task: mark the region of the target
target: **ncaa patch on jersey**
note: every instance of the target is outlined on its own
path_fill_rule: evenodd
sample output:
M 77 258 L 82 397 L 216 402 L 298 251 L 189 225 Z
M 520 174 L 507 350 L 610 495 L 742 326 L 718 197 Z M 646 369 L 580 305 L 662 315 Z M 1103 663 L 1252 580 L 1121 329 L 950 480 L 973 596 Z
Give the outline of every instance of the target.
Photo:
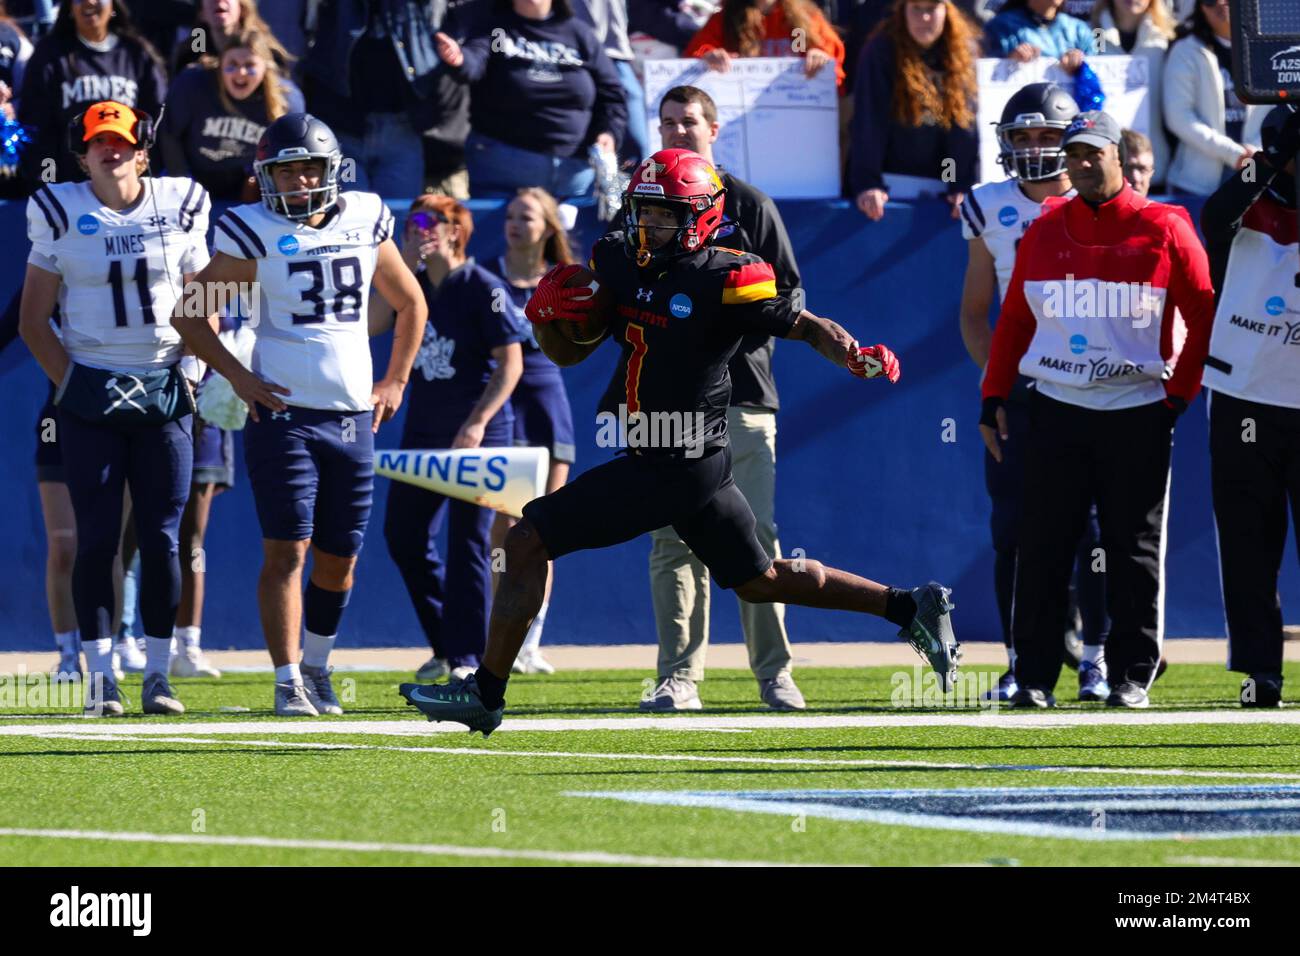
M 1069 347 L 1071 352 L 1076 355 L 1081 354 L 1087 350 L 1088 342 L 1085 336 L 1078 334 L 1070 336 L 1069 343 Z
M 675 317 L 682 318 L 689 317 L 693 311 L 693 304 L 689 296 L 681 293 L 675 295 L 670 299 L 669 306 L 669 310 Z
M 300 246 L 298 240 L 293 235 L 285 234 L 278 239 L 277 243 L 277 247 L 282 254 L 287 255 L 295 255 L 299 250 Z
M 1004 226 L 1009 227 L 1018 221 L 1019 215 L 1018 211 L 1012 205 L 1002 206 L 998 213 L 998 220 Z
M 88 236 L 96 234 L 98 232 L 100 225 L 96 217 L 90 214 L 84 214 L 77 220 L 77 228 L 80 234 Z

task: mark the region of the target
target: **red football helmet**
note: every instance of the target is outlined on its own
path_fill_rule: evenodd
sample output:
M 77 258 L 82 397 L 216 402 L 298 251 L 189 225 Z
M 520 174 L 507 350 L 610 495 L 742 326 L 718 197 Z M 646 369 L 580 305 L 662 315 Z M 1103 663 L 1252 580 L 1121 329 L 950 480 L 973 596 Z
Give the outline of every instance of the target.
M 629 252 L 640 266 L 646 267 L 656 260 L 695 252 L 701 248 L 722 223 L 725 188 L 715 168 L 700 155 L 686 149 L 662 149 L 640 163 L 628 184 L 623 204 L 624 238 Z M 641 225 L 642 209 L 647 205 L 668 207 L 676 213 L 676 226 Z M 671 228 L 673 235 L 666 241 L 650 242 L 651 233 Z

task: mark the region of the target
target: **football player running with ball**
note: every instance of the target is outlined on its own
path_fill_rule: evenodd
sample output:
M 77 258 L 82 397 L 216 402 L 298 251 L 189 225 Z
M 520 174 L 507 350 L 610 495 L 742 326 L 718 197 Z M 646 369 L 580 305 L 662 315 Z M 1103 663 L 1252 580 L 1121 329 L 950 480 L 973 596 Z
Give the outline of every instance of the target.
M 644 161 L 630 181 L 623 205 L 623 227 L 595 243 L 590 266 L 613 297 L 604 336 L 582 345 L 562 335 L 554 322 L 599 321 L 589 287 L 567 285 L 582 267 L 556 267 L 543 278 L 526 309 L 542 349 L 560 365 L 575 365 L 611 337 L 622 353 L 600 408 L 629 422 L 627 448 L 615 458 L 525 506 L 523 518 L 506 536 L 504 573 L 497 590 L 483 664 L 474 675 L 442 685 L 402 684 L 398 691 L 431 720 L 453 720 L 488 735 L 501 724 L 510 669 L 544 596 L 548 561 L 579 550 L 610 547 L 670 524 L 706 565 L 719 585 L 754 603 L 775 602 L 866 613 L 888 619 L 937 672 L 946 691 L 951 687 L 959 656 L 949 617 L 951 591 L 935 583 L 908 590 L 889 587 L 810 560 L 771 560 L 756 536 L 754 515 L 732 478 L 726 423 L 730 386 L 727 365 L 745 333 L 755 332 L 805 340 L 830 361 L 863 378 L 899 379 L 898 361 L 885 346 L 861 347 L 840 325 L 797 308 L 776 293 L 773 268 L 755 256 L 706 244 L 723 219 L 724 187 L 712 165 L 690 150 L 664 149 Z M 653 447 L 632 440 L 637 416 L 697 423 L 676 432 L 680 440 Z
M 392 241 L 393 216 L 379 195 L 357 191 L 339 194 L 341 151 L 330 127 L 309 114 L 289 113 L 269 125 L 259 142 L 254 167 L 261 191 L 261 203 L 231 207 L 217 222 L 214 258 L 195 279 L 213 294 L 218 286 L 257 284 L 252 371 L 243 367 L 204 319 L 175 316 L 173 321 L 192 350 L 225 377 L 250 410 L 243 447 L 263 538 L 264 560 L 258 584 L 258 600 L 266 642 L 275 667 L 275 712 L 282 717 L 343 713 L 332 687 L 328 660 L 352 586 L 354 569 L 371 511 L 374 469 L 373 433 L 398 410 L 422 336 L 428 310 L 415 279 Z M 398 314 L 389 366 L 383 379 L 374 379 L 366 318 L 371 281 Z M 304 593 L 300 579 L 310 549 L 313 567 Z M 298 656 L 300 624 L 304 630 L 301 661 Z

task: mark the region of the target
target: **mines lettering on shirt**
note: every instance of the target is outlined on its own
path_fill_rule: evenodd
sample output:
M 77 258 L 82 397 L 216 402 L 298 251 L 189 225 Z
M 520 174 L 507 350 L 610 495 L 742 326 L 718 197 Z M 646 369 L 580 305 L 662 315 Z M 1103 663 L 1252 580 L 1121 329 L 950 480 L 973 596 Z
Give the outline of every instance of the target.
M 995 330 L 982 396 L 1007 399 L 1018 372 L 1038 380 L 1038 391 L 1057 400 L 1093 409 L 1122 409 L 1163 400 L 1167 394 L 1191 401 L 1199 390 L 1214 308 L 1207 256 L 1185 209 L 1144 199 L 1126 184 L 1118 195 L 1096 207 L 1079 197 L 1063 203 L 1051 203 L 1025 234 Z M 1180 310 L 1188 328 L 1186 343 L 1171 375 L 1168 368 L 1175 354 L 1175 309 Z
M 259 295 L 248 324 L 256 334 L 251 369 L 265 380 L 288 388 L 287 405 L 330 411 L 370 411 L 373 376 L 367 321 L 368 298 L 380 245 L 393 235 L 393 216 L 381 198 L 371 192 L 343 192 L 318 228 L 292 221 L 259 203 L 231 207 L 216 221 L 214 251 L 256 262 Z
M 552 15 L 543 20 L 531 20 L 509 12 L 484 20 L 478 33 L 463 45 L 464 62 L 460 72 L 471 84 L 471 126 L 478 133 L 522 149 L 558 157 L 584 157 L 586 149 L 600 132 L 609 132 L 620 142 L 627 125 L 625 94 L 617 73 L 589 26 L 576 18 Z
M 428 319 L 412 371 L 406 427 L 407 434 L 454 435 L 480 398 L 497 364 L 491 354 L 494 348 L 521 341 L 526 336 L 520 324 L 525 321 L 516 308 L 504 282 L 471 259 L 449 272 L 435 288 L 422 271 L 417 277 L 428 305 Z M 493 419 L 494 423 L 511 415 L 508 401 Z
M 147 112 L 156 119 L 167 88 L 162 66 L 137 41 L 123 40 L 111 33 L 104 44 L 91 47 L 75 36 L 48 35 L 40 41 L 27 64 L 19 104 L 19 121 L 34 130 L 33 141 L 24 152 L 23 160 L 28 177 L 34 182 L 46 180 L 41 162 L 52 158 L 58 181 L 81 180 L 85 177 L 67 146 L 67 126 L 91 104 L 109 99 Z
M 230 100 L 233 112 L 224 104 L 218 89 L 221 79 L 219 71 L 193 64 L 176 77 L 168 93 L 165 131 L 181 142 L 190 175 L 204 183 L 215 198 L 222 200 L 239 201 L 247 177 L 251 175 L 257 143 L 268 124 L 266 100 L 261 87 L 245 100 Z M 301 112 L 304 108 L 302 95 L 292 83 L 282 79 L 281 83 L 286 99 L 287 112 Z
M 800 315 L 788 299 L 778 296 L 773 268 L 752 254 L 714 246 L 647 268 L 639 268 L 626 253 L 621 230 L 598 239 L 592 251 L 591 267 L 608 285 L 615 299 L 609 324 L 610 335 L 621 348 L 620 359 L 599 408 L 618 417 L 621 405 L 628 412 L 702 412 L 705 446 L 726 445 L 726 413 L 731 391 L 728 363 L 746 334 L 757 333 L 785 337 Z

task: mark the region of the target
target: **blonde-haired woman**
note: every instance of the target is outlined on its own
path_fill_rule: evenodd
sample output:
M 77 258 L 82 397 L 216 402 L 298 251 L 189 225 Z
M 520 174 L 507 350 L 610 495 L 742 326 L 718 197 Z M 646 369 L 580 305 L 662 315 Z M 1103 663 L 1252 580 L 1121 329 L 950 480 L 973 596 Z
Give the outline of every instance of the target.
M 551 459 L 545 492 L 549 494 L 565 484 L 575 456 L 575 439 L 571 408 L 559 367 L 541 351 L 529 322 L 524 322 L 523 371 L 510 400 L 514 415 L 514 445 L 549 448 Z M 520 189 L 507 207 L 505 223 L 505 252 L 495 261 L 494 270 L 505 282 L 505 286 L 521 314 L 539 281 L 551 267 L 575 262 L 555 199 L 545 189 L 530 187 Z M 539 648 L 553 584 L 553 571 L 548 576 L 542 606 L 532 624 L 513 668 L 514 672 L 551 674 L 555 669 L 542 657 Z M 499 514 L 493 529 L 493 546 L 502 546 L 506 533 L 516 520 Z
M 188 66 L 206 56 L 218 57 L 244 33 L 255 30 L 265 35 L 269 40 L 273 57 L 281 67 L 286 67 L 294 60 L 259 12 L 257 0 L 202 0 L 196 13 L 193 25 L 180 36 L 173 50 L 170 65 L 171 76 L 176 76 Z
M 1163 183 L 1169 167 L 1170 153 L 1164 130 L 1162 102 L 1162 79 L 1164 59 L 1174 36 L 1176 24 L 1166 0 L 1097 0 L 1091 14 L 1091 23 L 1097 35 L 1097 54 L 1142 56 L 1147 62 L 1149 117 L 1149 126 L 1146 132 L 1151 144 L 1154 163 L 1153 186 Z
M 272 36 L 260 30 L 249 30 L 232 39 L 218 58 L 207 57 L 183 71 L 172 83 L 167 100 L 168 115 L 161 140 L 166 170 L 173 175 L 190 175 L 206 187 L 215 199 L 239 202 L 255 201 L 258 193 L 251 174 L 256 145 L 267 125 L 287 113 L 304 111 L 303 95 L 278 67 Z

